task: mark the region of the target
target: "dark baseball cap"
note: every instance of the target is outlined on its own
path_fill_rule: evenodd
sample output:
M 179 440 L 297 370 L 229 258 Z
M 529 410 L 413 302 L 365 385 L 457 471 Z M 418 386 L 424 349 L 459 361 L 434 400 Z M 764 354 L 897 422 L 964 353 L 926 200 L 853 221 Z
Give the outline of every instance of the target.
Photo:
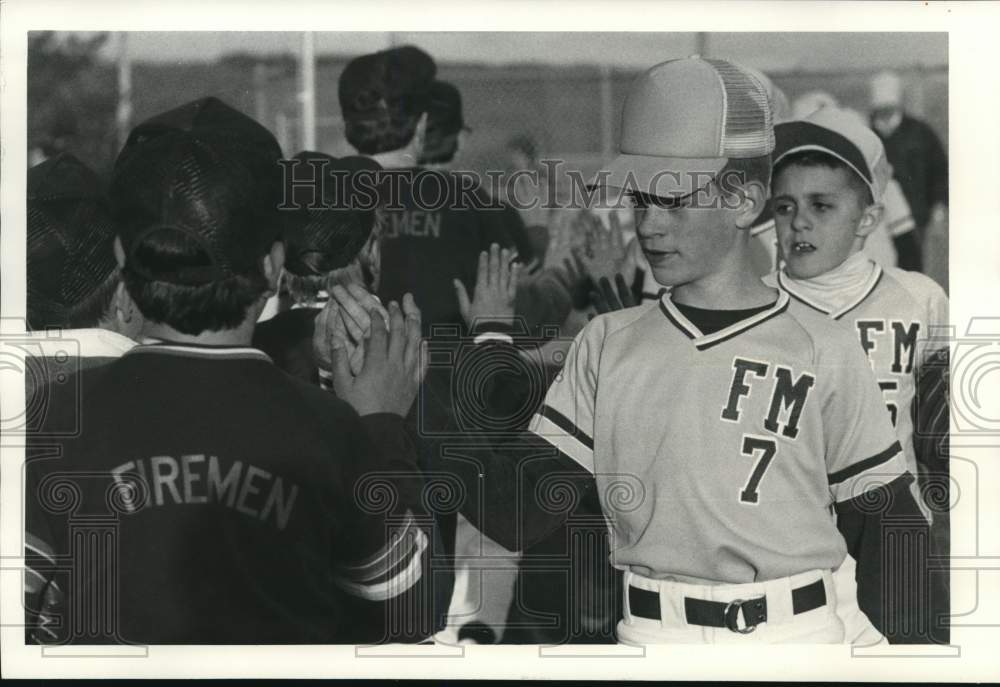
M 457 88 L 450 83 L 442 81 L 436 81 L 432 83 L 429 96 L 428 119 L 427 127 L 429 131 L 436 131 L 443 135 L 451 135 L 463 130 L 472 131 L 466 125 L 464 120 L 461 94 Z
M 399 111 L 408 115 L 415 115 L 428 110 L 431 88 L 436 75 L 436 64 L 431 56 L 415 46 L 403 46 L 361 56 L 354 59 L 346 65 L 339 79 L 338 93 L 343 116 L 347 119 L 361 119 L 374 118 L 386 110 Z
M 38 322 L 31 322 L 32 326 L 65 324 L 66 314 L 106 282 L 117 269 L 113 246 L 115 230 L 102 182 L 98 175 L 71 154 L 62 153 L 29 169 L 27 177 L 27 289 L 28 311 Z
M 116 161 L 110 191 L 113 212 L 126 257 L 126 268 L 147 279 L 186 285 L 202 285 L 251 271 L 281 234 L 281 152 L 275 137 L 256 121 L 215 98 L 203 98 L 156 116 L 134 127 Z M 144 247 L 155 234 L 161 242 L 172 245 L 183 258 L 169 259 Z
M 291 273 L 300 276 L 320 275 L 349 264 L 369 239 L 375 223 L 375 212 L 378 205 L 381 165 L 369 158 L 357 156 L 339 158 L 313 151 L 302 151 L 292 158 L 303 162 L 291 168 L 295 183 L 291 191 L 292 201 L 300 210 L 285 212 L 284 233 L 286 252 L 285 268 Z M 304 185 L 303 180 L 313 182 Z

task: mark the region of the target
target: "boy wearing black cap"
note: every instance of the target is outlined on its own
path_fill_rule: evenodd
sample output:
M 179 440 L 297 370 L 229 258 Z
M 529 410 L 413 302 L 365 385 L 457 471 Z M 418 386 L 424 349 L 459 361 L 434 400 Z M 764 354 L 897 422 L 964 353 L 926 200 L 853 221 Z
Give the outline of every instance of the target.
M 462 321 L 451 278 L 457 275 L 468 288 L 474 284 L 477 254 L 494 242 L 511 247 L 519 226 L 509 230 L 507 223 L 521 221 L 498 204 L 487 208 L 478 187 L 468 188 L 468 179 L 453 173 L 427 169 L 420 166 L 430 123 L 428 114 L 434 104 L 436 65 L 428 53 L 410 45 L 358 57 L 347 64 L 337 85 L 347 140 L 360 153 L 372 157 L 387 170 L 385 186 L 386 223 L 382 246 L 382 276 L 378 296 L 384 301 L 401 299 L 404 293 L 412 293 L 422 313 L 425 334 L 436 324 L 461 325 Z
M 206 98 L 156 117 L 134 129 L 116 163 L 111 193 L 120 237 L 115 247 L 129 296 L 146 318 L 143 343 L 109 365 L 82 373 L 79 386 L 85 417 L 80 434 L 59 441 L 59 459 L 29 458 L 26 490 L 28 539 L 44 544 L 35 567 L 46 579 L 41 595 L 59 643 L 346 643 L 419 640 L 429 634 L 423 571 L 427 538 L 421 527 L 419 487 L 413 450 L 401 427 L 419 383 L 419 328 L 390 303 L 388 328 L 376 318 L 360 375 L 351 379 L 342 351 L 333 351 L 338 398 L 279 372 L 266 355 L 250 346 L 254 324 L 282 268 L 284 253 L 280 239 L 280 148 L 264 127 L 216 100 Z M 92 526 L 95 513 L 113 527 L 84 550 L 79 532 Z M 51 419 L 76 410 L 74 400 L 53 392 Z
M 321 375 L 329 381 L 330 361 L 322 331 L 317 335 L 316 321 L 324 322 L 327 314 L 322 311 L 330 299 L 329 293 L 336 288 L 360 289 L 357 293 L 377 291 L 381 270 L 379 233 L 385 220 L 374 193 L 382 167 L 370 158 L 355 156 L 338 159 L 318 152 L 304 151 L 296 155 L 286 172 L 294 175 L 290 189 L 293 208 L 284 212 L 284 231 L 285 259 L 282 286 L 290 301 L 290 308 L 256 326 L 253 344 L 268 354 L 281 369 L 303 380 L 318 383 Z M 410 295 L 403 297 L 404 312 L 409 316 L 420 318 Z M 357 372 L 364 348 L 352 349 L 352 368 Z M 388 314 L 381 305 L 372 303 L 384 315 Z M 314 345 L 314 336 L 321 336 Z
M 62 336 L 79 342 L 83 366 L 115 358 L 133 346 L 142 326 L 142 317 L 125 297 L 113 249 L 115 232 L 107 200 L 99 177 L 71 154 L 63 153 L 28 170 L 27 193 L 27 322 L 29 330 L 39 332 L 55 328 L 63 329 Z
M 428 115 L 423 144 L 419 160 L 420 164 L 427 167 L 446 166 L 452 162 L 462 147 L 465 137 L 471 130 L 465 123 L 460 91 L 452 83 L 436 80 L 430 86 Z
M 114 251 L 115 230 L 100 178 L 75 157 L 64 152 L 28 170 L 27 189 L 27 325 L 32 334 L 31 354 L 36 357 L 26 359 L 25 408 L 44 410 L 51 400 L 46 395 L 47 386 L 76 371 L 106 364 L 120 357 L 135 345 L 143 324 L 141 314 L 124 292 Z M 43 575 L 32 567 L 39 559 L 39 552 L 48 552 L 46 543 L 28 538 L 26 542 L 25 607 L 36 619 L 44 612 L 40 605 L 45 584 Z M 51 629 L 43 625 L 37 629 L 42 637 L 54 637 Z M 34 429 L 34 419 L 29 419 L 29 428 Z

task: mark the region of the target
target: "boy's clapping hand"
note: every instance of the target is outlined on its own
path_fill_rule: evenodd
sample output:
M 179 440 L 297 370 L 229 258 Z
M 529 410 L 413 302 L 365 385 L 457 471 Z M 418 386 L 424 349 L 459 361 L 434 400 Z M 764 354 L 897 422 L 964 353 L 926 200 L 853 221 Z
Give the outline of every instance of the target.
M 492 244 L 489 252 L 485 251 L 480 253 L 475 289 L 471 300 L 464 285 L 459 279 L 453 279 L 462 317 L 468 327 L 472 327 L 476 322 L 491 321 L 509 321 L 514 317 L 515 311 L 514 305 L 521 265 L 512 261 L 513 252 L 505 248 L 501 250 L 497 244 Z

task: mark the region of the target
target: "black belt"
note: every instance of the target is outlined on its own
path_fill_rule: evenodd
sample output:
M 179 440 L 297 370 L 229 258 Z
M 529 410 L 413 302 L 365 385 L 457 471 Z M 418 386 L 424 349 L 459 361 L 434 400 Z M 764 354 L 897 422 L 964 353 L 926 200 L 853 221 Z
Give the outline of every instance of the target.
M 767 621 L 767 598 L 763 597 L 746 600 L 738 599 L 728 603 L 685 597 L 684 601 L 687 624 L 711 627 L 724 627 L 732 631 L 745 634 L 753 631 L 758 625 Z M 661 613 L 659 593 L 629 586 L 628 593 L 629 606 L 632 615 L 649 619 L 661 620 Z M 827 603 L 823 579 L 808 585 L 792 590 L 793 613 L 797 615 L 823 606 Z M 739 611 L 742 611 L 746 624 L 746 628 L 738 628 Z

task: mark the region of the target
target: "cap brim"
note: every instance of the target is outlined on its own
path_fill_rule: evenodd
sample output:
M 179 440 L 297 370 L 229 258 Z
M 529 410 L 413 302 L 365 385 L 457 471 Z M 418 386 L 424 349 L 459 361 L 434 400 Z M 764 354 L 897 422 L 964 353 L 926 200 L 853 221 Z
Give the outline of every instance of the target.
M 847 154 L 845 150 L 838 150 L 833 146 L 826 146 L 814 144 L 802 144 L 783 150 L 774 157 L 772 165 L 776 166 L 785 158 L 795 153 L 811 151 L 820 152 L 835 158 L 841 162 L 856 174 L 859 178 L 870 190 L 873 200 L 879 201 L 884 194 L 880 193 L 874 180 L 863 173 L 855 156 Z M 866 170 L 867 165 L 863 165 Z
M 605 188 L 618 191 L 635 191 L 663 198 L 688 196 L 702 188 L 715 178 L 727 163 L 727 158 L 679 158 L 622 154 L 613 160 L 595 179 L 589 186 L 593 188 Z

